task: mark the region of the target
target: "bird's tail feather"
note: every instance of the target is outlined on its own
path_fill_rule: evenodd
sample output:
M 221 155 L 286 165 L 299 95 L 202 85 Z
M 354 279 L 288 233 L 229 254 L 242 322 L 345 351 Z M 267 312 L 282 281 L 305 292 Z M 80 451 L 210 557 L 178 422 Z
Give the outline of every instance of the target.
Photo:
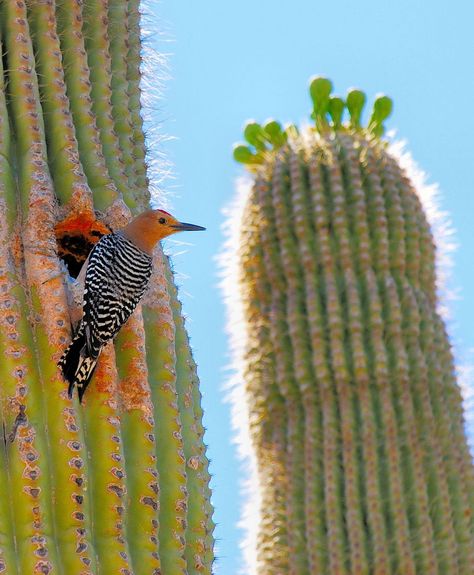
M 66 349 L 58 363 L 58 365 L 62 371 L 64 377 L 69 383 L 68 394 L 71 399 L 75 387 L 77 387 L 80 402 L 91 379 L 99 357 L 92 357 L 87 354 L 87 348 L 85 335 L 80 330 L 74 338 L 68 348 Z

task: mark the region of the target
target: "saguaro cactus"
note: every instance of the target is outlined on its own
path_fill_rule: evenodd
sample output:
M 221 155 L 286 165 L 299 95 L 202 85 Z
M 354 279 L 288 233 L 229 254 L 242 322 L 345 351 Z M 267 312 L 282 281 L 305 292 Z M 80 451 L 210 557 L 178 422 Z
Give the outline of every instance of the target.
M 246 165 L 253 177 L 240 217 L 238 276 L 245 332 L 241 369 L 243 375 L 251 441 L 256 463 L 259 504 L 255 570 L 256 574 L 386 575 L 471 574 L 474 563 L 474 472 L 464 433 L 460 391 L 456 383 L 449 341 L 437 309 L 434 242 L 417 191 L 390 151 L 383 137 L 383 120 L 392 112 L 389 98 L 377 97 L 367 126 L 360 120 L 366 96 L 356 89 L 349 92 L 345 100 L 331 95 L 332 83 L 321 77 L 310 82 L 314 124 L 299 131 L 293 125 L 283 129 L 277 122 L 247 123 L 244 134 L 248 144 L 235 147 L 234 157 Z
M 155 255 L 155 270 L 149 295 L 101 359 L 83 406 L 69 400 L 56 363 L 71 335 L 70 324 L 79 317 L 71 288 L 87 253 L 101 235 L 123 225 L 131 216 L 149 204 L 144 140 L 140 112 L 140 38 L 138 1 L 1 0 L 0 7 L 0 236 L 0 415 L 2 426 L 0 450 L 0 573 L 25 575 L 43 573 L 71 575 L 211 573 L 213 547 L 208 465 L 205 453 L 198 381 L 169 264 L 159 249 Z

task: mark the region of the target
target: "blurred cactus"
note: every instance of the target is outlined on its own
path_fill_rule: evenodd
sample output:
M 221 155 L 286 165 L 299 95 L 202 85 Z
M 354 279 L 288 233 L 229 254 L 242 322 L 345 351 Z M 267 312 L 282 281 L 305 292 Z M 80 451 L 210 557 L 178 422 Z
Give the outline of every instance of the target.
M 385 575 L 471 574 L 474 563 L 474 470 L 464 434 L 460 391 L 456 383 L 450 346 L 437 306 L 434 241 L 416 190 L 381 137 L 393 104 L 385 95 L 377 98 L 366 128 L 362 118 L 366 98 L 362 91 L 350 90 L 345 101 L 331 95 L 332 84 L 322 77 L 311 81 L 314 125 L 298 133 L 294 127 L 283 129 L 272 120 L 272 133 L 252 123 L 252 139 L 245 129 L 248 145 L 236 147 L 235 158 L 244 162 L 254 177 L 239 223 L 238 279 L 244 319 L 245 339 L 242 366 L 252 445 L 258 473 L 259 519 L 256 546 L 256 573 L 261 574 Z
M 0 470 L 0 573 L 29 575 L 53 573 L 66 575 L 129 574 L 133 575 L 211 573 L 213 546 L 208 467 L 205 451 L 198 382 L 168 261 L 159 249 L 155 255 L 155 270 L 148 296 L 101 359 L 83 406 L 69 400 L 56 363 L 70 336 L 70 322 L 78 319 L 73 287 L 81 265 L 98 237 L 125 224 L 131 215 L 147 207 L 149 199 L 140 104 L 140 18 L 138 1 L 107 0 L 3 0 L 0 4 L 0 43 L 1 47 L 0 102 L 0 412 L 2 431 Z

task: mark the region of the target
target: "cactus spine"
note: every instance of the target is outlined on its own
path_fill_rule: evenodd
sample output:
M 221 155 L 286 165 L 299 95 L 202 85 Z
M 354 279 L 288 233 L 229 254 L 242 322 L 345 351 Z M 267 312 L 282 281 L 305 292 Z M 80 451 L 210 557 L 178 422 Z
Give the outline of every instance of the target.
M 391 575 L 470 574 L 474 563 L 474 470 L 464 434 L 460 393 L 454 375 L 450 345 L 436 308 L 435 249 L 431 232 L 415 187 L 386 147 L 383 122 L 392 110 L 388 97 L 378 97 L 366 128 L 360 121 L 366 95 L 352 89 L 345 100 L 331 95 L 331 82 L 317 77 L 310 84 L 314 124 L 300 133 L 294 125 L 283 128 L 276 122 L 248 123 L 244 132 L 247 143 L 235 147 L 234 158 L 247 166 L 253 178 L 239 224 L 238 278 L 244 321 L 243 375 L 252 446 L 256 459 L 260 502 L 254 571 L 259 574 Z
M 147 298 L 104 354 L 83 408 L 69 398 L 55 363 L 71 336 L 70 324 L 79 318 L 71 287 L 91 247 L 101 235 L 124 225 L 134 212 L 141 211 L 149 202 L 140 102 L 140 21 L 138 1 L 4 0 L 0 3 L 0 186 L 0 353 L 1 357 L 0 416 L 3 430 L 0 454 L 0 573 L 30 575 L 37 573 L 65 575 L 131 574 L 137 575 L 211 573 L 213 557 L 213 523 L 198 381 L 168 260 L 159 249 L 155 255 L 155 271 Z M 60 258 L 68 264 L 69 273 L 64 273 Z

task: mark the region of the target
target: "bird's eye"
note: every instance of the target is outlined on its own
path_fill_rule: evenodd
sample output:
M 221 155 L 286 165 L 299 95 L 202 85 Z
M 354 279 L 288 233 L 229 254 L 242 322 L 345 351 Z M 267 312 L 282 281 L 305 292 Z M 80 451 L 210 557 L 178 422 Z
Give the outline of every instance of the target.
M 160 224 L 164 224 L 166 223 L 166 219 L 162 217 L 163 218 L 161 218 L 158 220 Z

